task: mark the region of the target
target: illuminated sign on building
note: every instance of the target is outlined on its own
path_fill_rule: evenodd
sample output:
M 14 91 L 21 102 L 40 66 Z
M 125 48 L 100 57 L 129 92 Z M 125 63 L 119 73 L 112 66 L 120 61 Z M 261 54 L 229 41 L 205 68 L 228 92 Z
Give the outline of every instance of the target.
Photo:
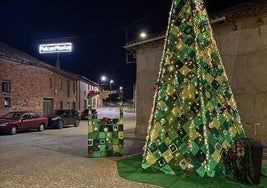
M 56 43 L 52 44 L 43 44 L 39 45 L 39 53 L 54 53 L 71 52 L 72 50 L 72 43 Z

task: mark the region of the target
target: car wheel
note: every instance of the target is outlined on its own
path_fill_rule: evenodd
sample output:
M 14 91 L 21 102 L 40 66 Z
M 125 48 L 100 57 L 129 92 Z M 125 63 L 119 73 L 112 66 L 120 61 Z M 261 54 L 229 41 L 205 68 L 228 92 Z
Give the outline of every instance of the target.
M 62 129 L 64 125 L 63 121 L 59 121 L 57 127 L 58 129 Z
M 44 124 L 40 124 L 38 128 L 38 131 L 42 132 L 42 130 L 43 132 L 45 128 Z
M 11 135 L 15 135 L 17 132 L 17 127 L 16 126 L 12 126 L 10 130 L 9 131 L 10 136 Z
M 76 120 L 74 126 L 77 127 L 78 127 L 80 122 L 77 118 Z

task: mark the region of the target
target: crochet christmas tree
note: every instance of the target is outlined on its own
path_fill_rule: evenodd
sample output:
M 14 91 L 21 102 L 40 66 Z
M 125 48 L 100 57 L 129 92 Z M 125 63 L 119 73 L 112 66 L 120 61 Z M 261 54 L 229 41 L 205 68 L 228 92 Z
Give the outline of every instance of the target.
M 246 137 L 240 118 L 233 95 L 213 34 L 209 19 L 203 0 L 174 0 L 171 9 L 163 54 L 154 99 L 143 156 L 142 167 L 146 169 L 150 167 L 162 170 L 165 174 L 190 174 L 197 173 L 202 177 L 206 175 L 212 177 L 216 174 L 227 174 L 232 172 L 232 167 L 234 155 L 234 140 L 238 137 Z

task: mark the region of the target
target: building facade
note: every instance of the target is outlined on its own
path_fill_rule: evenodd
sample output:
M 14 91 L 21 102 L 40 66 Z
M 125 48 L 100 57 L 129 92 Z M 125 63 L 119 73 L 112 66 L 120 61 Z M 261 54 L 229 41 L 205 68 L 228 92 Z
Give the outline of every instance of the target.
M 87 100 L 87 93 L 91 90 L 98 90 L 97 84 L 84 77 L 64 71 L 40 61 L 39 60 L 8 45 L 0 42 L 0 75 L 1 85 L 0 110 L 0 116 L 10 111 L 21 110 L 32 110 L 42 115 L 45 115 L 49 113 L 54 109 L 73 109 L 81 111 L 88 107 Z M 94 107 L 99 107 L 101 104 L 100 99 L 96 98 L 94 100 Z
M 263 1 L 254 1 L 249 3 L 243 4 L 215 14 L 210 16 L 214 35 L 227 73 L 244 127 L 248 136 L 259 140 L 265 145 L 267 145 L 267 138 L 266 140 L 267 130 L 266 128 L 267 124 L 267 74 L 264 73 L 267 68 L 267 4 Z M 130 51 L 136 53 L 136 61 L 137 71 L 136 84 L 137 100 L 136 109 L 137 117 L 136 134 L 146 134 L 149 120 L 153 103 L 153 89 L 156 85 L 156 81 L 164 45 L 164 36 L 133 43 L 125 45 L 125 48 Z

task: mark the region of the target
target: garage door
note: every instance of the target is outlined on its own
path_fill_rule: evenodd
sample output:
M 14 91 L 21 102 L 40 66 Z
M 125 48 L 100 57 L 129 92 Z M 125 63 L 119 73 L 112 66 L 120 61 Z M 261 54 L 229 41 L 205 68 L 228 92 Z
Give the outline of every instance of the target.
M 53 110 L 53 103 L 54 103 L 53 99 L 44 99 L 43 102 L 43 115 L 45 115 L 50 114 Z

